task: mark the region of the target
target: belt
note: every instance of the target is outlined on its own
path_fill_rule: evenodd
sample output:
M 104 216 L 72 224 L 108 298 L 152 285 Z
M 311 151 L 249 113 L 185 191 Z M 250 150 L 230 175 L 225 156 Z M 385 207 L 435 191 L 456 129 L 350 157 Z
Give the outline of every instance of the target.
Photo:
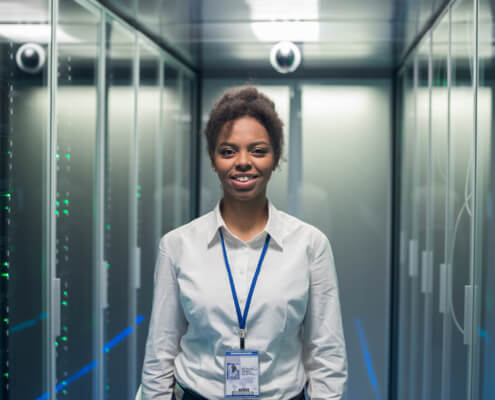
M 184 388 L 176 383 L 177 386 L 179 386 L 183 393 L 182 397 L 176 397 L 174 392 L 174 394 L 173 399 L 178 400 L 208 400 L 208 399 L 191 390 Z M 305 398 L 304 394 L 304 390 L 299 393 L 299 394 L 289 400 L 304 400 Z

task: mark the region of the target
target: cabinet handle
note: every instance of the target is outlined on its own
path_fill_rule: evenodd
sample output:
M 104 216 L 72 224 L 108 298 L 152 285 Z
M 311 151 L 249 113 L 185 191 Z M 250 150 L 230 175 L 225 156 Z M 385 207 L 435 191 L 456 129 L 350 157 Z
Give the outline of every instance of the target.
M 409 242 L 409 273 L 410 277 L 416 277 L 418 273 L 418 244 L 417 240 L 413 239 L 412 238 Z
M 421 288 L 423 293 L 431 293 L 433 288 L 433 253 L 430 251 L 422 251 L 422 271 Z
M 450 293 L 447 289 L 448 285 L 448 265 L 444 263 L 440 265 L 439 290 L 439 312 L 443 314 L 448 312 L 448 299 L 447 294 Z
M 472 312 L 473 302 L 473 285 L 465 285 L 464 306 L 464 345 L 471 345 L 472 343 L 473 316 Z
M 137 247 L 136 247 L 135 251 L 134 276 L 135 289 L 139 289 L 141 286 L 141 248 Z
M 53 295 L 52 300 L 52 309 L 53 317 L 52 321 L 53 333 L 53 339 L 55 340 L 61 333 L 61 283 L 60 278 L 54 278 L 52 284 L 52 291 Z
M 101 301 L 101 305 L 102 309 L 104 309 L 108 307 L 108 270 L 107 265 L 108 265 L 107 261 L 103 261 L 101 267 L 101 282 L 100 289 Z

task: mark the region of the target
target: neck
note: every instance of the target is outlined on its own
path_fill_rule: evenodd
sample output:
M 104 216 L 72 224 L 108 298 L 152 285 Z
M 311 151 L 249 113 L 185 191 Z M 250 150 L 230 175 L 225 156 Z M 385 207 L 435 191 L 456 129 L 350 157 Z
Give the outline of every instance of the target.
M 248 241 L 249 240 L 261 232 L 265 228 L 268 218 L 268 205 L 267 200 L 265 197 L 244 202 L 234 201 L 224 197 L 221 202 L 220 206 L 222 217 L 230 231 L 244 241 Z

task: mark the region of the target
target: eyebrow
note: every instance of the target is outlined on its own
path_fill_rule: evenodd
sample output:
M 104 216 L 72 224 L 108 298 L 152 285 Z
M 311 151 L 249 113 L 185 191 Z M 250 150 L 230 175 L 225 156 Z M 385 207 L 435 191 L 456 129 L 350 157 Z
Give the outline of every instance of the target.
M 247 146 L 250 147 L 254 147 L 258 145 L 270 145 L 270 143 L 263 141 L 259 141 L 257 142 L 251 143 Z M 223 142 L 218 145 L 219 147 L 224 146 L 239 147 L 235 144 L 230 142 Z

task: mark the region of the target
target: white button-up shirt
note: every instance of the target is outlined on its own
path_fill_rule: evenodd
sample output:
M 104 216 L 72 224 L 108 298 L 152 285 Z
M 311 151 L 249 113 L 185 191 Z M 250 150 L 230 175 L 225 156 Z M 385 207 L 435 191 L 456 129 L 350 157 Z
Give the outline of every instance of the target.
M 246 349 L 260 351 L 260 384 L 261 398 L 269 400 L 287 400 L 299 394 L 306 383 L 309 396 L 313 400 L 342 399 L 347 379 L 347 365 L 334 260 L 329 242 L 325 235 L 314 227 L 278 210 L 269 202 L 269 216 L 265 230 L 249 241 L 244 242 L 229 232 L 222 218 L 218 204 L 213 211 L 168 233 L 162 238 L 155 273 L 154 300 L 142 376 L 143 399 L 171 400 L 174 376 L 181 385 L 194 391 L 209 399 L 224 399 L 224 359 L 226 351 L 239 349 L 239 329 L 237 316 L 222 252 L 219 229 L 223 232 L 229 261 L 242 313 L 267 233 L 271 238 L 254 292 L 247 320 Z

